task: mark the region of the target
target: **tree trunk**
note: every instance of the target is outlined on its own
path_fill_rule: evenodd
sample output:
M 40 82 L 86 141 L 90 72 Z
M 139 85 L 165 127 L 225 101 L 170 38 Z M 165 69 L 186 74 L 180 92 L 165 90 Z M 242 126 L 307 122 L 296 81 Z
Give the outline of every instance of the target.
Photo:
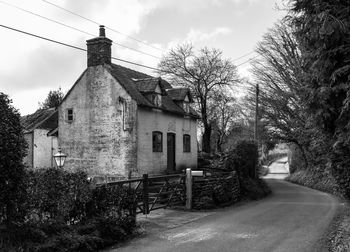
M 205 153 L 210 153 L 211 151 L 210 145 L 211 129 L 211 125 L 209 124 L 204 124 L 204 129 L 202 145 L 202 151 L 207 152 Z

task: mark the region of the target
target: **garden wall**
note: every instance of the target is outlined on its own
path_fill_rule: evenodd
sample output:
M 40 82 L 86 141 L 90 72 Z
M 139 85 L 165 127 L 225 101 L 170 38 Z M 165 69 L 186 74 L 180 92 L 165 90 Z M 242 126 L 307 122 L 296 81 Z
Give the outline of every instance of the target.
M 236 172 L 227 172 L 223 173 L 214 173 L 209 176 L 199 177 L 193 177 L 192 190 L 192 203 L 194 209 L 206 209 L 224 205 L 228 205 L 238 201 L 240 197 L 240 187 L 238 177 Z

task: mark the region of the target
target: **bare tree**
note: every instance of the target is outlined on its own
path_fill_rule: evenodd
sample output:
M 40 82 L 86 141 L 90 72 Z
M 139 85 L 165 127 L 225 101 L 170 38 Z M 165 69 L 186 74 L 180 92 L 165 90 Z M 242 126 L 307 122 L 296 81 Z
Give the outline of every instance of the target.
M 305 152 L 309 141 L 307 127 L 309 118 L 305 112 L 305 105 L 303 101 L 303 95 L 306 93 L 303 85 L 303 67 L 301 55 L 297 42 L 292 29 L 286 20 L 274 25 L 274 28 L 264 35 L 263 39 L 258 45 L 256 52 L 261 55 L 253 64 L 252 70 L 254 81 L 253 85 L 258 84 L 261 86 L 259 97 L 260 113 L 261 119 L 266 121 L 270 133 L 276 139 L 295 143 Z M 250 104 L 254 103 L 255 92 L 253 88 L 250 97 Z M 304 156 L 306 161 L 306 154 Z
M 237 119 L 237 116 L 240 110 L 236 100 L 227 88 L 225 88 L 217 92 L 213 95 L 212 100 L 210 107 L 210 114 L 212 119 L 216 124 L 217 128 L 217 132 L 216 147 L 217 151 L 222 152 L 223 150 L 223 146 L 226 142 L 230 130 Z
M 192 45 L 186 44 L 172 49 L 167 55 L 163 57 L 159 65 L 160 73 L 170 78 L 173 83 L 190 88 L 198 105 L 198 111 L 200 114 L 204 129 L 202 145 L 203 151 L 210 152 L 211 120 L 209 115 L 210 105 L 209 101 L 213 94 L 225 86 L 232 85 L 240 81 L 239 80 L 237 70 L 230 60 L 226 59 L 223 59 L 222 51 L 215 49 L 204 48 L 195 53 Z

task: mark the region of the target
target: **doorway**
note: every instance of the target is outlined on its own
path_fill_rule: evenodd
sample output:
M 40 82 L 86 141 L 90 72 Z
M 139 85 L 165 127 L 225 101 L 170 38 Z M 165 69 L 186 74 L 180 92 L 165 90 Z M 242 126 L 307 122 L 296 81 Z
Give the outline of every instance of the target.
M 175 133 L 167 133 L 167 165 L 168 171 L 175 171 L 176 166 L 175 157 Z

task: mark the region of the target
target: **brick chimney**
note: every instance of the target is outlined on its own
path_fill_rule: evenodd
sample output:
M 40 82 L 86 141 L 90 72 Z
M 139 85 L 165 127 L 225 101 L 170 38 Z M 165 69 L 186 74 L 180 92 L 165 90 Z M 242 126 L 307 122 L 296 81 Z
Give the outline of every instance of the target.
M 94 38 L 89 40 L 87 40 L 87 67 L 94 66 L 105 64 L 111 64 L 111 48 L 112 40 L 109 39 L 105 37 L 105 29 L 103 25 L 100 25 L 99 32 L 99 37 Z

